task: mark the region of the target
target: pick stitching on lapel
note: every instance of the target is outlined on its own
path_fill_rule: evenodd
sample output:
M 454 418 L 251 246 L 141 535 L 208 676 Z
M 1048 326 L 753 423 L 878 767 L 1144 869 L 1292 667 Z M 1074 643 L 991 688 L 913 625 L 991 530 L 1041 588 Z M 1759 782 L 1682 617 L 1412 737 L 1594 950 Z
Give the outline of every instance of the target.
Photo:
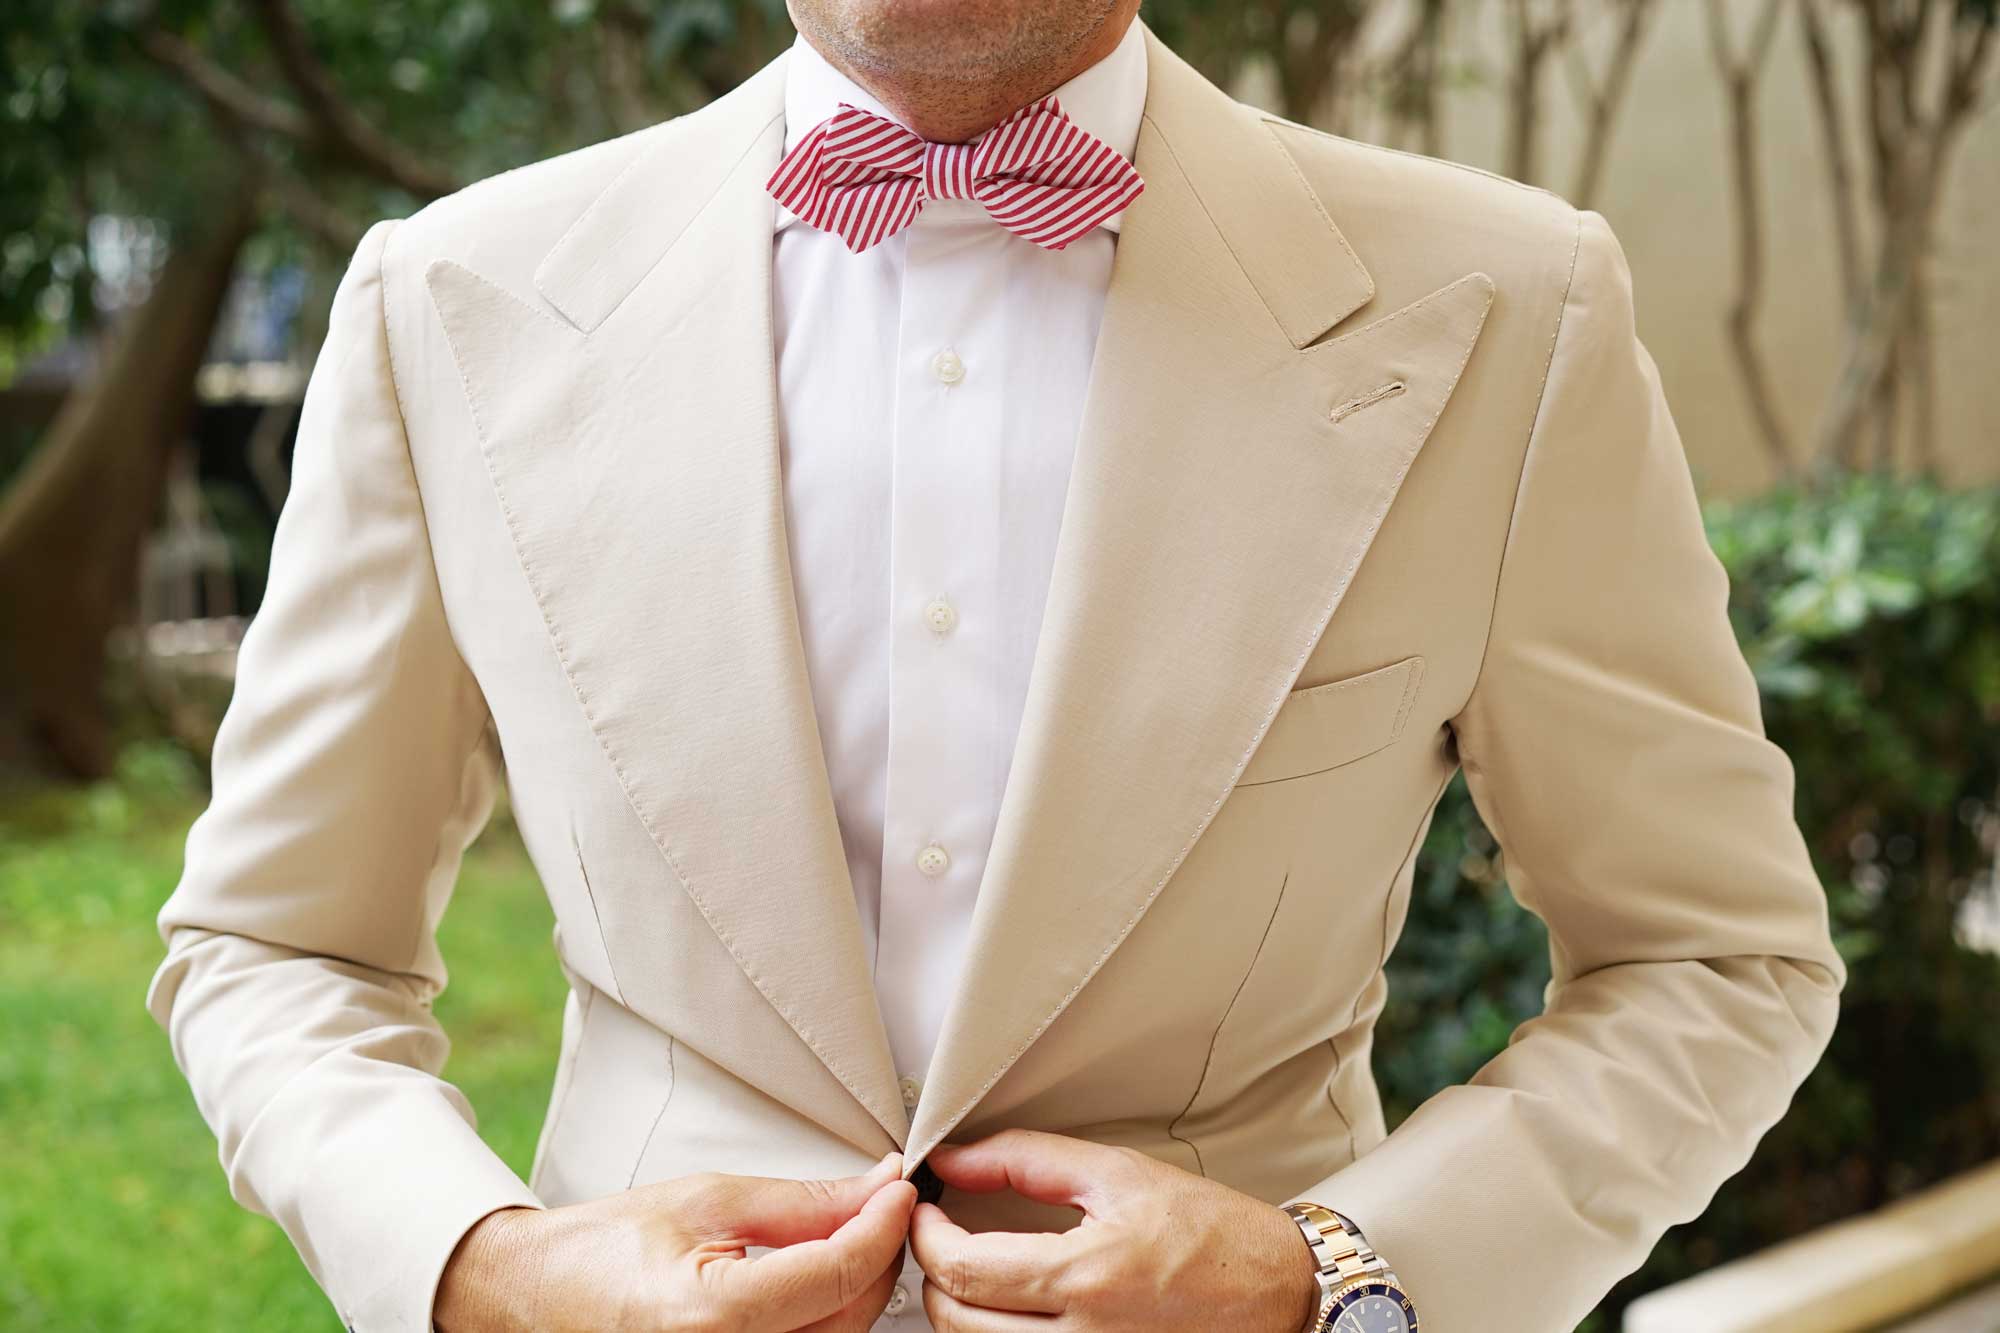
M 973 921 L 966 961 L 909 1134 L 907 1169 L 952 1131 L 1056 1021 L 1142 919 L 1221 807 L 1333 615 L 1467 362 L 1494 294 L 1490 278 L 1475 272 L 1349 333 L 1317 339 L 1370 298 L 1375 287 L 1288 155 L 1258 114 L 1227 98 L 1155 40 L 1149 40 L 1149 97 L 1137 164 L 1150 185 L 1128 212 L 1121 232 L 1020 735 Z M 1336 424 L 1331 409 L 1393 379 L 1406 390 Z
M 865 961 L 806 683 L 786 562 L 767 307 L 749 325 L 741 283 L 769 278 L 729 242 L 769 209 L 760 182 L 776 160 L 783 111 L 779 60 L 709 108 L 668 124 L 541 260 L 534 282 L 561 320 L 451 264 L 427 275 L 483 420 L 482 441 L 519 551 L 586 712 L 649 832 L 745 973 L 879 1127 L 907 1146 L 906 1174 L 987 1095 L 1128 936 L 1218 811 L 1334 613 L 1477 342 L 1493 288 L 1473 273 L 1365 326 L 1321 339 L 1374 297 L 1374 284 L 1264 117 L 1216 90 L 1148 32 L 1149 92 L 1138 162 L 1149 183 L 1121 230 L 1027 706 L 961 979 L 914 1124 L 905 1116 Z M 868 1129 L 814 1099 L 818 1082 L 785 1076 L 766 1090 L 861 1143 Z M 1408 390 L 1335 423 L 1331 409 L 1395 377 Z M 692 568 L 720 581 L 712 598 L 687 592 Z M 664 382 L 673 352 L 687 357 L 685 381 Z
M 584 210 L 541 260 L 534 273 L 535 288 L 578 330 L 588 333 L 600 326 L 671 249 L 731 176 L 741 169 L 745 155 L 757 152 L 773 120 L 782 123 L 786 50 L 728 93 L 699 109 L 643 131 L 653 138 Z
M 425 275 L 460 371 L 505 521 L 565 674 L 630 803 L 678 881 L 747 976 L 805 1047 L 796 1062 L 768 1035 L 752 1053 L 715 1052 L 735 1068 L 763 1070 L 765 1091 L 876 1152 L 881 1133 L 900 1143 L 908 1125 L 867 962 L 806 675 L 785 532 L 770 321 L 771 200 L 762 187 L 782 142 L 782 87 L 774 63 L 733 93 L 674 124 L 600 195 L 542 261 L 537 283 L 561 319 L 452 261 L 435 261 Z M 826 1100 L 828 1072 L 854 1097 L 845 1107 Z M 759 1030 L 748 1014 L 733 1021 L 737 1032 Z

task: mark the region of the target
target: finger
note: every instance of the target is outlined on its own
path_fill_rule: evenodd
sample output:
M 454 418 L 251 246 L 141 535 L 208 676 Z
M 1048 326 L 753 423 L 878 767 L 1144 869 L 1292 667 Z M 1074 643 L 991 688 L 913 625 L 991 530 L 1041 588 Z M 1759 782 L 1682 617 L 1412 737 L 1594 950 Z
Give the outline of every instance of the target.
M 697 1240 L 721 1243 L 739 1248 L 749 1245 L 781 1247 L 830 1236 L 836 1228 L 853 1217 L 882 1185 L 901 1177 L 901 1154 L 893 1151 L 861 1175 L 827 1179 L 798 1179 L 714 1174 L 700 1178 L 677 1204 L 676 1221 Z
M 928 1319 L 936 1333 L 1046 1333 L 1065 1326 L 1049 1315 L 993 1310 L 959 1301 L 933 1282 L 926 1280 L 923 1291 L 923 1302 Z
M 903 1252 L 899 1246 L 894 1256 L 864 1292 L 846 1307 L 832 1315 L 807 1325 L 796 1333 L 865 1333 L 885 1311 L 903 1269 Z
M 735 1315 L 730 1327 L 749 1333 L 786 1333 L 835 1314 L 856 1301 L 891 1260 L 900 1256 L 916 1191 L 908 1182 L 897 1178 L 880 1187 L 856 1214 L 823 1239 L 811 1239 L 749 1259 L 718 1264 L 723 1306 Z
M 971 1233 L 958 1225 L 940 1208 L 928 1202 L 919 1204 L 912 1213 L 909 1237 L 911 1252 L 928 1280 L 959 1302 L 988 1309 L 1021 1312 L 1058 1313 L 1066 1308 L 1075 1246 L 1066 1232 L 1025 1233 L 998 1231 Z
M 984 1193 L 1008 1188 L 1032 1200 L 1091 1211 L 1091 1201 L 1101 1200 L 1107 1191 L 1131 1180 L 1133 1168 L 1129 1154 L 1120 1149 L 1062 1135 L 1023 1129 L 1007 1129 L 976 1142 L 958 1145 L 939 1144 L 926 1157 L 940 1181 L 962 1190 Z

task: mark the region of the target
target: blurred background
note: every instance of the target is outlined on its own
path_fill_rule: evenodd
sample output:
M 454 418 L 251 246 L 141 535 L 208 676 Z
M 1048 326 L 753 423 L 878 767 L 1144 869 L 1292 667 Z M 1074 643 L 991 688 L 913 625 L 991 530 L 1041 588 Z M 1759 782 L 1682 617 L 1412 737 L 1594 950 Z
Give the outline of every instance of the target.
M 1147 0 L 1141 14 L 1175 48 L 1239 97 L 1337 133 L 1484 166 L 1605 212 L 1632 261 L 1641 332 L 1660 364 L 1764 696 L 1766 726 L 1797 764 L 1797 805 L 1853 975 L 1832 1050 L 1746 1169 L 1592 1317 L 1595 1330 L 2000 1329 L 2000 364 L 2000 62 L 1996 0 Z M 281 1231 L 230 1203 L 211 1140 L 140 1000 L 160 950 L 152 916 L 176 881 L 244 621 L 256 611 L 299 404 L 335 279 L 364 227 L 491 173 L 689 110 L 738 83 L 793 38 L 781 0 L 25 0 L 0 7 L 0 1329 L 337 1328 Z M 1374 1057 L 1394 1122 L 1436 1088 L 1470 1075 L 1541 1002 L 1546 936 L 1507 894 L 1504 864 L 1457 783 L 1433 824 Z M 562 982 L 548 948 L 549 915 L 504 807 L 469 856 L 442 938 L 454 981 L 437 1006 L 457 1048 L 446 1073 L 469 1092 L 490 1142 L 525 1173 L 554 1070 Z

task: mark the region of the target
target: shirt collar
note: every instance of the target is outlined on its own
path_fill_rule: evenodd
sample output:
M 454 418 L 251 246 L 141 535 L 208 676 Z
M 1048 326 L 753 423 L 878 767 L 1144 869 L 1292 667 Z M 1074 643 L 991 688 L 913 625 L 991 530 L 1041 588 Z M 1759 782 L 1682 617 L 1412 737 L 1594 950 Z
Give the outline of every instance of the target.
M 1063 110 L 1078 126 L 1100 138 L 1130 161 L 1134 156 L 1147 88 L 1147 66 L 1142 27 L 1135 17 L 1117 45 L 1108 54 L 1052 90 Z M 800 33 L 790 48 L 785 78 L 785 153 L 789 151 L 843 101 L 890 119 L 897 119 L 867 90 L 831 64 Z M 930 200 L 917 220 L 949 213 L 951 205 L 983 215 L 984 210 L 971 200 Z M 774 233 L 799 219 L 781 204 L 775 204 Z M 1100 224 L 1116 233 L 1122 219 L 1122 210 Z

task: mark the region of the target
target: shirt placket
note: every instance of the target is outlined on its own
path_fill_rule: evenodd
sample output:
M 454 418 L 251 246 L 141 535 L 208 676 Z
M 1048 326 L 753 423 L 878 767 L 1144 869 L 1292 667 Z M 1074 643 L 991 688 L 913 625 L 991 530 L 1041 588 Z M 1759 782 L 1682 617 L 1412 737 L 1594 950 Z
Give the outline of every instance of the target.
M 981 304 L 989 297 L 1001 235 L 996 227 L 914 225 L 908 230 L 895 364 L 890 562 L 890 709 L 876 981 L 907 1105 L 915 1106 L 956 971 L 990 845 L 996 725 L 992 704 L 996 668 L 1001 446 L 1006 417 L 996 365 L 982 362 Z

